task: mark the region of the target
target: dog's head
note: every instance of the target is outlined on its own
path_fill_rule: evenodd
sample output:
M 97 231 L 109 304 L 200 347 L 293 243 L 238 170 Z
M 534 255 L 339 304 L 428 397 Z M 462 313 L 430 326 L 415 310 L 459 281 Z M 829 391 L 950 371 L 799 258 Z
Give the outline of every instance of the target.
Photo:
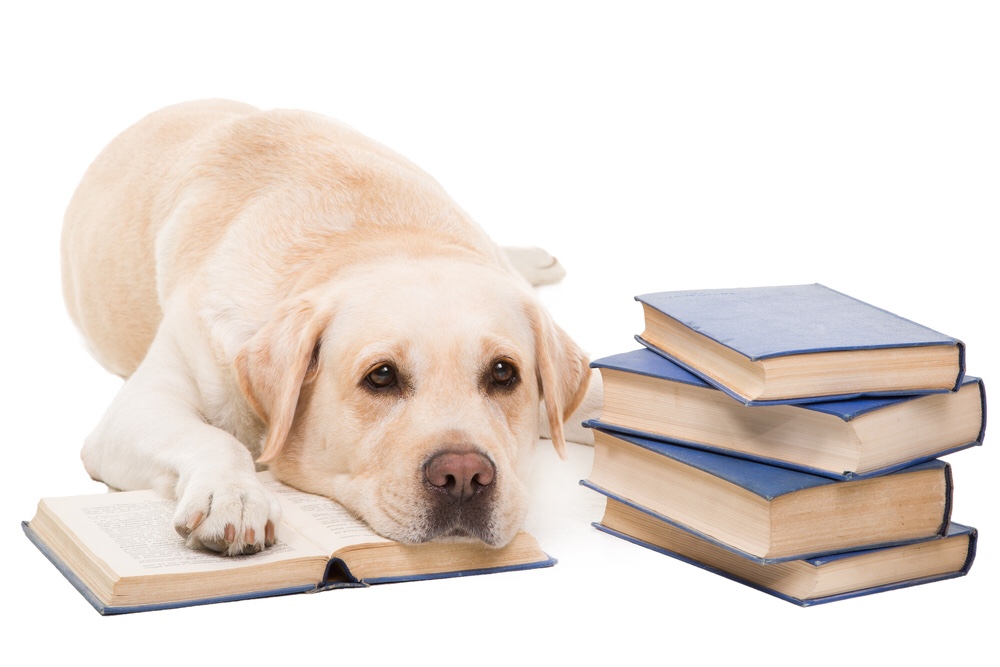
M 550 318 L 524 283 L 501 269 L 458 261 L 384 262 L 349 274 L 296 298 L 257 334 L 235 363 L 242 391 L 268 428 L 259 461 L 268 463 L 279 479 L 298 488 L 337 499 L 384 536 L 404 542 L 420 542 L 443 536 L 470 536 L 497 547 L 507 543 L 520 528 L 528 506 L 523 473 L 538 436 L 541 400 L 556 449 L 563 455 L 562 423 L 583 397 L 589 376 L 586 356 Z

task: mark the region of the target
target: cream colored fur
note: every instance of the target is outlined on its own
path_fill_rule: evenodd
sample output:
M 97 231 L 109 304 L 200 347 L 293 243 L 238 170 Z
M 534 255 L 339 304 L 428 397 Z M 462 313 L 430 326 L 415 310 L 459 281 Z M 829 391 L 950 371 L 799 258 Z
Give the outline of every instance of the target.
M 528 504 L 522 474 L 540 429 L 563 449 L 563 419 L 583 402 L 591 373 L 584 354 L 541 308 L 529 285 L 559 280 L 563 269 L 538 249 L 499 249 L 427 174 L 398 155 L 333 120 L 301 111 L 266 111 L 229 101 L 201 101 L 173 106 L 152 114 L 118 136 L 88 169 L 67 210 L 62 244 L 63 284 L 68 309 L 98 361 L 127 381 L 84 446 L 81 456 L 90 475 L 116 489 L 159 488 L 180 500 L 173 523 L 190 545 L 232 554 L 258 550 L 273 543 L 281 508 L 254 475 L 265 464 L 291 486 L 336 498 L 386 537 L 415 543 L 454 532 L 502 546 L 519 530 Z M 442 450 L 476 451 L 489 459 L 497 470 L 489 508 L 447 526 L 431 506 L 422 469 L 429 457 Z M 365 378 L 388 362 L 401 379 L 393 391 L 374 391 Z M 495 383 L 489 369 L 498 361 L 517 367 L 519 381 L 509 386 Z M 591 411 L 599 400 L 599 384 L 594 384 L 583 409 Z

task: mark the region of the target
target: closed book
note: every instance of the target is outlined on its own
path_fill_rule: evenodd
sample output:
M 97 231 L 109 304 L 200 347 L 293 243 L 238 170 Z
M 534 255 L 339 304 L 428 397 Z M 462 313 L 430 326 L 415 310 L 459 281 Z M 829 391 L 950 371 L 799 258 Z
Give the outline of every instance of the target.
M 747 558 L 763 562 L 777 562 L 846 551 L 905 543 L 943 534 L 950 520 L 953 493 L 951 467 L 937 458 L 879 477 L 842 481 L 749 460 L 595 428 L 594 459 L 590 476 L 581 482 L 595 491 L 641 508 L 678 527 L 698 535 Z
M 645 330 L 637 339 L 745 404 L 798 403 L 871 395 L 896 395 L 953 391 L 960 386 L 965 370 L 965 347 L 961 341 L 819 284 L 651 293 L 635 297 L 644 308 Z
M 957 392 L 891 397 L 869 397 L 791 405 L 744 406 L 677 364 L 645 348 L 594 360 L 591 365 L 602 372 L 604 395 L 601 417 L 590 425 L 729 454 L 839 479 L 855 479 L 877 476 L 983 443 L 986 420 L 986 394 L 982 379 L 966 375 Z
M 963 576 L 969 571 L 975 558 L 978 534 L 976 529 L 952 522 L 944 534 L 912 543 L 768 564 L 752 561 L 637 509 L 609 498 L 602 521 L 593 525 L 602 531 L 752 587 L 801 606 L 810 606 Z

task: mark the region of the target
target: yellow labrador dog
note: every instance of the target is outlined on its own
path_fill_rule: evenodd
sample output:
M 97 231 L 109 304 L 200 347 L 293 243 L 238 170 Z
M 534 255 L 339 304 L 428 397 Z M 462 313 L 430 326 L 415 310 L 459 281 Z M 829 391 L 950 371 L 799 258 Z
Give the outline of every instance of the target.
M 564 448 L 563 421 L 584 399 L 590 375 L 587 358 L 540 306 L 529 285 L 560 278 L 561 268 L 542 251 L 499 249 L 426 173 L 388 149 L 327 118 L 301 111 L 262 111 L 234 101 L 205 101 L 176 105 L 150 115 L 114 139 L 89 168 L 68 207 L 63 234 L 63 281 L 68 310 L 99 362 L 127 381 L 83 447 L 82 458 L 89 475 L 116 489 L 160 488 L 179 500 L 173 524 L 191 546 L 232 554 L 255 552 L 273 543 L 281 508 L 254 473 L 264 465 L 290 486 L 335 498 L 386 537 L 413 543 L 444 536 L 467 536 L 501 547 L 520 529 L 527 508 L 524 465 L 542 428 L 560 451 Z

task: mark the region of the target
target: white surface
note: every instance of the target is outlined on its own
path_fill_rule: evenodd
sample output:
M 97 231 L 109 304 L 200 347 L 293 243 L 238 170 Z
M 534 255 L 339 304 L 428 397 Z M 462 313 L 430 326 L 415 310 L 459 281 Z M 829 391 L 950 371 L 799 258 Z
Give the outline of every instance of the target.
M 589 449 L 574 447 L 568 464 L 540 447 L 532 527 L 559 565 L 540 571 L 236 603 L 117 618 L 100 618 L 22 536 L 19 522 L 32 516 L 37 497 L 100 491 L 78 464 L 78 446 L 120 384 L 91 362 L 68 323 L 59 294 L 58 245 L 61 214 L 83 170 L 112 135 L 149 111 L 180 100 L 221 95 L 264 106 L 302 107 L 338 117 L 412 158 L 436 177 L 502 243 L 543 245 L 559 257 L 569 272 L 564 283 L 541 291 L 554 315 L 595 357 L 631 348 L 642 319 L 632 295 L 655 290 L 820 282 L 965 340 L 970 373 L 984 377 L 989 389 L 999 376 L 995 322 L 998 198 L 1000 24 L 993 4 L 900 2 L 782 3 L 504 3 L 480 9 L 472 3 L 342 3 L 196 3 L 6 3 L 0 13 L 0 139 L 2 334 L 7 486 L 0 518 L 9 617 L 2 632 L 8 643 L 31 647 L 54 663 L 105 653 L 110 662 L 266 661 L 290 654 L 293 664 L 409 662 L 419 655 L 438 662 L 629 664 L 638 658 L 687 664 L 677 651 L 750 665 L 851 661 L 932 664 L 954 651 L 995 650 L 990 615 L 973 607 L 997 597 L 996 442 L 954 456 L 956 519 L 981 528 L 980 557 L 966 578 L 805 610 L 598 533 L 588 524 L 599 515 L 599 498 L 576 484 L 589 471 Z

